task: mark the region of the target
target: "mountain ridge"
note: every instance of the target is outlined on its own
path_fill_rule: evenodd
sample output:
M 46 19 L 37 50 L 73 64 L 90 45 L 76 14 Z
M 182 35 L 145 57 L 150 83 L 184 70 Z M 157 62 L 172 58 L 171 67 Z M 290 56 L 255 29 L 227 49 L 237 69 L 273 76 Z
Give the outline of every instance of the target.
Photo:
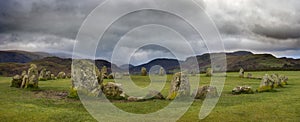
M 127 63 L 127 65 L 131 74 L 139 74 L 142 67 L 147 67 L 145 68 L 149 71 L 153 66 L 157 65 L 162 66 L 169 74 L 174 73 L 180 71 L 180 63 L 184 67 L 193 70 L 196 66 L 192 65 L 191 61 L 192 63 L 193 58 L 196 58 L 198 62 L 198 67 L 200 70 L 200 72 L 205 72 L 206 68 L 211 67 L 210 65 L 211 59 L 210 55 L 219 54 L 225 54 L 227 63 L 226 71 L 237 71 L 241 68 L 243 68 L 247 71 L 252 71 L 275 70 L 300 70 L 300 59 L 287 58 L 285 57 L 278 58 L 271 54 L 255 54 L 251 52 L 247 51 L 235 51 L 237 52 L 221 53 L 207 53 L 200 55 L 189 57 L 183 61 L 179 61 L 175 59 L 163 58 L 155 59 L 143 64 L 135 66 Z M 22 51 L 7 51 L 8 54 L 3 54 L 4 52 L 0 50 L 0 57 L 7 56 L 12 56 L 11 59 L 16 59 L 21 58 L 13 62 L 4 62 L 0 59 L 0 75 L 5 76 L 11 76 L 16 74 L 20 74 L 23 70 L 27 69 L 31 63 L 37 64 L 40 68 L 44 67 L 54 73 L 59 73 L 57 72 L 63 71 L 67 73 L 71 73 L 72 58 L 64 58 L 56 57 L 46 53 L 41 52 L 37 53 Z M 118 72 L 126 72 L 125 65 L 119 67 L 116 65 L 108 61 L 100 59 L 95 60 L 96 66 L 100 69 L 105 65 L 110 73 L 112 68 Z M 18 55 L 15 58 L 14 55 Z

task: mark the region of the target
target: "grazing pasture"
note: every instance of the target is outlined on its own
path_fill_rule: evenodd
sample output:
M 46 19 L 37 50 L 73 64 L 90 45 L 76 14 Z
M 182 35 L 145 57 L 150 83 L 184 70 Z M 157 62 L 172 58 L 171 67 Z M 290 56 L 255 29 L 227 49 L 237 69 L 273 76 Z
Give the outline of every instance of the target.
M 200 120 L 198 118 L 198 114 L 203 100 L 195 100 L 188 110 L 178 121 L 300 121 L 300 71 L 262 71 L 260 72 L 251 72 L 254 77 L 261 77 L 267 74 L 277 73 L 282 75 L 286 75 L 289 79 L 288 84 L 282 88 L 278 88 L 273 92 L 267 92 L 251 94 L 232 95 L 231 91 L 234 87 L 244 85 L 251 86 L 254 90 L 259 87 L 261 80 L 254 79 L 240 78 L 238 72 L 227 73 L 225 85 L 221 96 L 216 106 L 207 118 Z M 96 121 L 85 109 L 79 100 L 68 98 L 66 97 L 71 85 L 70 79 L 65 79 L 45 81 L 39 81 L 39 89 L 34 90 L 9 87 L 11 79 L 10 77 L 0 77 L 0 121 Z M 157 111 L 172 102 L 168 100 L 152 100 L 140 102 L 130 102 L 122 100 L 120 101 L 112 101 L 114 105 L 128 112 L 143 114 Z M 141 87 L 145 87 L 151 83 L 147 76 L 131 76 L 136 85 Z M 166 85 L 161 92 L 165 97 L 167 96 L 172 75 L 168 75 Z M 200 86 L 209 84 L 210 78 L 205 76 L 205 74 L 200 74 Z M 104 80 L 104 82 L 113 82 L 113 80 Z M 191 80 L 194 77 L 190 77 Z

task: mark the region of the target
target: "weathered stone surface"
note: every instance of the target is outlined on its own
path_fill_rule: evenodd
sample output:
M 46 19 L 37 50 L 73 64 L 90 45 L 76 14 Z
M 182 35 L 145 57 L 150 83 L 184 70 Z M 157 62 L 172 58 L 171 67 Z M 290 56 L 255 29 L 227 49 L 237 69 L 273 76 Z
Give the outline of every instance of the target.
M 127 98 L 128 101 L 133 102 L 145 101 L 146 100 L 142 97 L 137 97 L 131 96 Z
M 280 79 L 282 84 L 284 85 L 288 85 L 288 77 L 284 76 L 280 76 L 279 79 Z
M 57 79 L 65 79 L 66 77 L 66 73 L 61 71 L 61 73 L 60 71 L 57 75 Z
M 101 72 L 102 78 L 107 79 L 108 79 L 108 73 L 107 68 L 108 67 L 104 66 L 101 68 Z
M 121 99 L 125 99 L 127 95 L 125 93 L 121 87 L 121 84 L 110 82 L 107 83 L 101 86 L 101 89 L 104 95 L 109 99 L 117 99 L 117 100 Z
M 274 86 L 275 88 L 278 87 L 283 87 L 282 81 L 281 80 L 278 75 L 279 74 L 272 74 L 271 77 L 273 79 L 270 79 L 274 82 Z
M 217 88 L 212 86 L 202 86 L 204 87 L 199 87 L 198 89 L 194 91 L 193 96 L 195 96 L 195 99 L 205 99 L 207 96 L 207 98 L 211 98 L 218 97 L 218 95 Z
M 272 78 L 270 78 L 270 77 L 267 73 L 262 79 L 260 86 L 257 90 L 259 92 L 263 92 L 272 91 L 274 87 L 274 82 Z
M 46 71 L 45 75 L 45 79 L 49 80 L 53 80 L 55 79 L 51 79 L 51 71 Z
M 38 70 L 36 65 L 35 64 L 31 64 L 29 69 L 28 70 L 28 77 L 29 79 L 27 84 L 26 82 L 25 88 L 33 87 L 34 88 L 38 88 Z
M 27 74 L 25 74 L 22 79 L 22 81 L 21 88 L 25 88 L 26 86 L 27 83 L 28 85 L 29 79 L 29 78 Z
M 15 75 L 12 79 L 11 83 L 11 87 L 13 87 L 20 88 L 22 83 L 22 77 L 19 75 Z
M 141 70 L 141 76 L 147 76 L 147 69 L 144 67 L 142 67 Z
M 239 86 L 235 87 L 232 91 L 232 94 L 253 94 L 254 92 L 250 86 Z
M 240 78 L 244 78 L 244 69 L 242 67 L 239 72 L 239 76 Z
M 52 80 L 56 80 L 57 78 L 57 76 L 56 78 L 54 74 L 52 74 L 50 75 L 51 79 Z
M 40 72 L 38 80 L 41 81 L 46 81 L 47 80 L 46 75 L 46 70 L 47 69 L 43 68 L 42 69 Z
M 163 67 L 160 67 L 159 74 L 161 76 L 165 76 L 166 74 L 166 73 Z
M 206 71 L 206 75 L 207 77 L 211 77 L 213 75 L 213 71 L 212 68 L 207 68 Z
M 75 60 L 73 60 L 72 77 L 72 89 L 75 89 L 83 92 L 90 96 L 99 96 L 100 92 L 101 94 L 100 84 L 102 84 L 102 78 L 99 79 L 97 75 L 101 74 L 100 73 L 99 70 L 93 62 L 89 60 L 77 59 Z
M 114 79 L 114 74 L 112 73 L 108 75 L 108 79 Z
M 184 74 L 180 72 L 175 74 L 174 73 L 173 80 L 172 79 L 171 84 L 168 97 L 167 98 L 167 99 L 172 100 L 176 98 L 177 97 L 186 97 L 190 96 L 190 85 L 189 80 L 186 74 Z
M 152 90 L 148 91 L 150 92 L 145 96 L 145 99 L 165 99 L 163 95 L 158 91 Z

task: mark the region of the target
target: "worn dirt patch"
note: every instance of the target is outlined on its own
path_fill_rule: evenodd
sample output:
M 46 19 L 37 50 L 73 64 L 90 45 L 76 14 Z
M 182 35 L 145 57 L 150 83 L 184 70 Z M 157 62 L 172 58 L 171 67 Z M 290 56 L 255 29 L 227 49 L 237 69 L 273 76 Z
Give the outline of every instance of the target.
M 63 99 L 67 98 L 68 92 L 66 91 L 56 91 L 50 90 L 47 90 L 43 91 L 34 91 L 34 95 L 39 98 L 43 98 L 54 99 Z

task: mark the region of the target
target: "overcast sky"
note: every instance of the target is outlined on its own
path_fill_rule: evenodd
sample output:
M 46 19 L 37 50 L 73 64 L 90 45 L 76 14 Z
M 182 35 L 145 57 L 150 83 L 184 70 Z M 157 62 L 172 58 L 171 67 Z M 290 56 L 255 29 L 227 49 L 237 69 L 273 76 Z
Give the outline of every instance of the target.
M 287 57 L 300 58 L 300 0 L 202 0 L 202 5 L 205 10 L 212 18 L 220 32 L 225 46 L 226 51 L 248 50 L 257 53 L 271 53 L 278 57 Z M 96 7 L 104 1 L 102 0 L 10 0 L 0 0 L 0 50 L 20 50 L 70 53 L 73 49 L 76 35 L 82 23 L 90 12 Z M 155 12 L 144 11 L 135 14 L 135 16 L 130 16 L 119 21 L 108 30 L 106 35 L 103 39 L 106 44 L 101 46 L 113 45 L 122 37 L 118 37 L 130 28 L 129 20 L 135 23 L 148 23 L 143 19 L 150 16 L 153 20 L 161 20 L 165 23 L 176 25 L 181 29 L 183 24 L 180 19 L 176 19 L 169 15 Z M 133 64 L 139 64 L 158 57 L 173 57 L 173 52 L 171 53 L 168 49 L 158 46 L 150 45 L 139 49 L 131 58 Z M 196 54 L 201 54 L 207 51 L 203 42 L 199 41 L 201 37 L 196 36 L 193 31 L 181 30 L 190 35 L 186 35 L 195 40 L 194 48 L 198 48 Z M 97 57 L 109 60 L 111 57 L 112 49 L 97 50 Z M 141 38 L 134 38 L 135 40 L 129 45 L 122 45 L 122 51 L 133 50 L 133 45 L 134 41 L 141 41 Z M 180 47 L 174 52 L 179 54 L 179 58 L 183 59 L 191 55 L 181 52 Z M 161 34 L 161 37 L 153 37 L 158 38 L 172 39 L 173 35 Z M 150 35 L 156 35 L 158 34 L 150 31 L 156 31 L 155 28 L 149 28 L 146 32 Z M 173 43 L 180 45 L 180 40 L 174 39 Z M 202 14 L 194 12 L 193 14 Z M 112 13 L 107 13 L 108 16 Z

